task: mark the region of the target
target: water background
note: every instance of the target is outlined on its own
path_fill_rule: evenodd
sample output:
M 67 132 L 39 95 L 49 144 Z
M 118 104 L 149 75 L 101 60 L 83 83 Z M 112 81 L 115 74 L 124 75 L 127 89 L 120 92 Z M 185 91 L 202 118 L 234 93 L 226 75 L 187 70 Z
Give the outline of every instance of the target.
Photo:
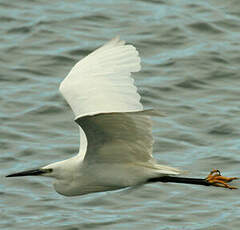
M 0 0 L 0 176 L 0 229 L 15 229 L 34 230 L 43 229 L 66 230 L 89 229 L 139 229 L 183 230 L 208 229 L 214 230 L 239 229 L 240 221 L 240 209 L 239 190 L 232 191 L 220 188 L 178 184 L 150 184 L 134 189 L 93 194 L 80 197 L 64 197 L 53 191 L 50 178 L 5 178 L 4 175 L 17 171 L 33 168 L 70 157 L 79 150 L 78 127 L 74 124 L 72 112 L 58 91 L 59 84 L 77 61 L 100 45 L 117 35 L 136 46 L 142 58 L 142 71 L 134 75 L 144 106 L 158 109 L 166 113 L 166 117 L 156 118 L 153 132 L 156 141 L 154 155 L 160 163 L 178 167 L 189 171 L 189 176 L 204 177 L 214 168 L 218 168 L 227 176 L 239 176 L 240 148 L 240 0 L 212 0 L 208 1 L 174 0 L 126 0 L 122 1 L 32 0 Z

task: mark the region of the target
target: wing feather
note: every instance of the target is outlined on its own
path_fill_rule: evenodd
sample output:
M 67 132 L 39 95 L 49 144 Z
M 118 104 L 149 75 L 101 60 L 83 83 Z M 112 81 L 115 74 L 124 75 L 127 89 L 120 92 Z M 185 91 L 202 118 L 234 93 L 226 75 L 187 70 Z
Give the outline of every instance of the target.
M 87 161 L 106 162 L 144 162 L 152 160 L 152 149 L 153 141 L 151 129 L 151 122 L 148 116 L 144 113 L 142 104 L 140 102 L 140 97 L 134 84 L 134 80 L 131 77 L 131 72 L 136 72 L 140 70 L 140 58 L 136 49 L 131 45 L 125 45 L 125 42 L 116 37 L 81 60 L 75 65 L 67 76 L 62 82 L 60 86 L 60 91 L 71 107 L 75 115 L 75 120 L 80 126 L 80 144 L 79 157 Z
M 139 95 L 131 77 L 131 72 L 136 72 L 140 70 L 140 59 L 136 50 L 136 48 L 131 45 L 125 45 L 125 42 L 121 41 L 116 36 L 116 38 L 107 43 L 81 60 L 75 65 L 67 76 L 62 82 L 60 86 L 60 91 L 71 107 L 75 115 L 76 119 L 82 116 L 88 115 L 92 115 L 100 113 L 115 112 L 126 112 L 141 111 L 143 108 L 140 102 L 140 95 Z
M 149 117 L 145 115 L 144 112 L 122 113 L 107 113 L 90 116 L 85 116 L 77 119 L 76 121 L 83 129 L 86 135 L 88 142 L 87 152 L 84 159 L 89 162 L 106 163 L 113 163 L 142 162 L 153 161 L 152 154 L 151 156 L 153 143 L 151 121 Z

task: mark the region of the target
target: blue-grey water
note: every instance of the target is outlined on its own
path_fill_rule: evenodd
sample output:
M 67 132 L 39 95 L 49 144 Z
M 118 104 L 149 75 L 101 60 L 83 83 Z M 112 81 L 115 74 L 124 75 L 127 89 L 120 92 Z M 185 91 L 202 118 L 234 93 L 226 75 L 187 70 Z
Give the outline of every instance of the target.
M 205 177 L 213 167 L 219 169 L 227 176 L 239 176 L 240 154 L 240 0 L 181 1 L 175 0 L 126 0 L 122 1 L 32 0 L 0 0 L 0 165 L 0 229 L 16 229 L 33 230 L 43 229 L 66 230 L 89 229 L 122 229 L 198 230 L 208 229 L 212 230 L 239 229 L 240 223 L 240 190 L 229 190 L 221 188 L 179 184 L 150 184 L 134 189 L 92 194 L 80 197 L 63 197 L 55 192 L 49 178 L 5 178 L 5 174 L 36 167 L 73 156 L 79 149 L 78 127 L 74 124 L 72 111 L 58 92 L 59 84 L 77 61 L 100 45 L 117 35 L 136 46 L 142 58 L 142 71 L 134 75 L 144 106 L 159 109 L 168 116 L 156 118 L 153 133 L 156 141 L 154 155 L 160 163 L 178 167 L 189 172 L 186 176 Z

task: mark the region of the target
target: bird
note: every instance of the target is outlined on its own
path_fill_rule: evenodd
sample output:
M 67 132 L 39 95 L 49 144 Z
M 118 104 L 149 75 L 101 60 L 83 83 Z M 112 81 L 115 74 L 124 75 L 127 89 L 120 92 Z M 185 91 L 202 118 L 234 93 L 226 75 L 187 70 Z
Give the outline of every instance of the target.
M 80 135 L 80 143 L 79 152 L 71 158 L 46 165 L 38 168 L 7 175 L 6 177 L 35 176 L 42 176 L 49 177 L 54 179 L 53 185 L 57 193 L 66 196 L 72 196 L 83 195 L 91 193 L 109 191 L 151 183 L 159 182 L 168 183 L 166 182 L 178 183 L 195 184 L 208 186 L 213 185 L 233 189 L 237 188 L 227 184 L 238 177 L 226 177 L 222 176 L 219 170 L 214 170 L 205 178 L 188 178 L 179 176 L 183 171 L 177 168 L 159 164 L 157 163 L 152 154 L 153 148 L 152 121 L 151 117 L 154 113 L 154 110 L 144 110 L 140 97 L 131 74 L 135 72 L 139 72 L 141 68 L 139 53 L 133 45 L 127 44 L 117 36 L 76 63 L 64 80 L 60 84 L 59 90 L 73 111 L 75 117 L 74 121 L 78 124 Z

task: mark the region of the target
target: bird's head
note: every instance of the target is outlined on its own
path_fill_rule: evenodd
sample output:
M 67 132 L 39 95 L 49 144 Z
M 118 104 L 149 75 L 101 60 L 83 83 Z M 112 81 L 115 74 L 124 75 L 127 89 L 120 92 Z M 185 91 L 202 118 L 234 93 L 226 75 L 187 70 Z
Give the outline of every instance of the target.
M 63 179 L 70 174 L 71 174 L 73 169 L 74 169 L 73 164 L 77 161 L 73 161 L 71 157 L 70 159 L 69 159 L 62 161 L 53 163 L 46 166 L 35 169 L 28 170 L 15 173 L 7 175 L 6 177 L 13 177 L 32 176 L 43 176 L 52 177 L 58 179 Z
M 52 174 L 53 170 L 54 169 L 49 168 L 43 169 L 45 168 L 38 168 L 36 169 L 28 170 L 15 173 L 7 175 L 6 177 L 14 177 L 29 176 L 50 176 Z
M 77 157 L 75 157 L 62 161 L 53 163 L 46 166 L 35 169 L 19 172 L 7 175 L 6 177 L 11 177 L 32 176 L 42 176 L 51 177 L 56 179 L 53 184 L 56 191 L 61 194 L 66 196 L 79 195 L 79 192 L 76 187 L 74 182 L 74 176 L 77 169 L 77 167 L 81 167 L 81 162 L 80 165 Z

